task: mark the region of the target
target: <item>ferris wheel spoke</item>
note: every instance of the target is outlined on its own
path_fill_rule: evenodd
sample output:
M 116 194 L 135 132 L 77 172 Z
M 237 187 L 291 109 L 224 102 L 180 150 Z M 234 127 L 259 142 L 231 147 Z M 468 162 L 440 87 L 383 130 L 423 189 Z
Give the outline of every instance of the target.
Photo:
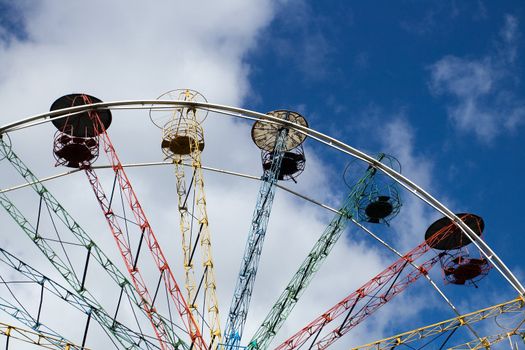
M 225 345 L 228 350 L 238 347 L 241 341 L 250 303 L 263 245 L 275 193 L 277 181 L 286 177 L 290 178 L 304 170 L 304 156 L 301 145 L 304 139 L 289 139 L 293 135 L 287 127 L 268 128 L 268 124 L 262 121 L 254 124 L 252 131 L 252 139 L 263 152 L 263 167 L 264 171 L 254 210 L 244 254 L 241 262 L 241 266 L 229 312 L 225 334 L 226 338 Z M 288 120 L 302 124 L 307 124 L 305 119 L 300 114 L 289 111 L 274 111 L 268 113 L 284 120 Z
M 45 239 L 40 239 L 34 227 L 29 222 L 7 198 L 4 194 L 0 194 L 0 201 L 4 207 L 8 212 L 22 228 L 27 235 L 37 244 L 37 246 L 54 266 L 75 290 L 84 301 L 96 307 L 97 313 L 106 314 L 101 318 L 97 317 L 97 321 L 110 332 L 114 334 L 117 339 L 121 342 L 123 346 L 139 346 L 133 342 L 130 344 L 128 335 L 120 329 L 112 327 L 114 322 L 109 322 L 108 317 L 106 312 L 96 299 L 85 289 L 78 275 L 66 264 L 46 241 Z
M 362 322 L 362 321 L 388 302 L 395 296 L 399 294 L 423 275 L 429 272 L 432 267 L 440 260 L 437 256 L 420 265 L 420 270 L 415 270 L 397 282 L 397 280 L 404 268 L 402 266 L 398 274 L 389 277 L 394 279 L 387 291 L 379 296 L 376 293 L 373 298 L 369 298 L 366 304 L 357 312 L 353 315 L 349 313 L 341 325 L 337 327 L 314 344 L 314 349 L 325 349 L 353 328 Z M 404 266 L 408 263 L 405 260 Z M 385 286 L 384 282 L 381 286 Z
M 324 349 L 330 345 L 374 312 L 408 287 L 422 276 L 426 276 L 431 268 L 440 261 L 441 254 L 428 259 L 411 272 L 407 274 L 397 281 L 398 274 L 404 270 L 408 263 L 412 263 L 429 251 L 434 242 L 440 242 L 446 239 L 453 231 L 454 224 L 450 223 L 439 230 L 431 237 L 410 251 L 354 292 L 350 294 L 341 301 L 289 338 L 275 349 L 281 350 L 297 348 L 304 344 L 312 335 L 343 314 L 354 307 L 355 299 L 366 300 L 366 304 L 352 316 L 348 316 L 345 322 L 315 343 L 314 349 Z M 375 294 L 387 283 L 392 283 L 387 293 L 381 294 L 377 299 Z
M 247 315 L 260 255 L 275 191 L 275 185 L 282 161 L 283 149 L 286 136 L 286 130 L 282 130 L 284 131 L 279 133 L 274 153 L 276 154 L 272 162 L 270 171 L 266 171 L 263 176 L 263 181 L 257 200 L 256 208 L 254 212 L 245 252 L 242 261 L 241 267 L 229 313 L 228 319 L 225 332 L 226 339 L 225 343 L 228 350 L 238 346 L 242 337 L 243 330 Z
M 195 277 L 195 272 L 193 268 L 193 254 L 198 243 L 198 237 L 194 243 L 191 236 L 193 225 L 192 218 L 187 206 L 187 201 L 191 191 L 186 191 L 186 184 L 184 170 L 175 163 L 175 171 L 177 191 L 181 235 L 182 239 L 183 263 L 185 275 L 186 300 L 188 301 L 188 305 L 194 316 L 196 316 L 196 298 L 197 298 L 195 290 L 196 286 Z M 192 177 L 189 187 L 190 190 L 194 177 Z
M 411 343 L 443 333 L 452 331 L 463 326 L 468 326 L 481 321 L 495 318 L 501 315 L 517 313 L 521 316 L 519 324 L 521 325 L 525 317 L 523 310 L 525 303 L 523 296 L 519 296 L 512 300 L 449 319 L 430 325 L 399 334 L 364 345 L 353 347 L 352 350 L 384 350 L 403 345 L 407 345 Z M 475 344 L 484 344 L 483 347 L 485 347 L 484 338 L 472 341 Z M 510 333 L 517 332 L 520 330 L 519 326 Z M 473 349 L 473 348 L 466 347 L 466 349 Z M 480 349 L 480 347 L 474 349 Z
M 36 321 L 38 325 L 42 307 L 43 293 L 45 291 L 52 294 L 87 315 L 92 314 L 96 321 L 102 325 L 109 325 L 104 329 L 106 333 L 109 328 L 114 328 L 127 337 L 127 344 L 134 345 L 139 348 L 143 342 L 149 348 L 160 348 L 148 339 L 144 339 L 142 332 L 137 332 L 126 326 L 118 321 L 96 305 L 90 303 L 83 298 L 72 292 L 26 263 L 0 247 L 0 260 L 6 265 L 18 272 L 25 279 L 24 282 L 31 282 L 40 287 L 40 305 Z
M 481 341 L 477 339 L 467 342 L 463 344 L 453 346 L 447 349 L 452 350 L 468 350 L 491 349 L 492 346 L 503 341 L 508 340 L 511 345 L 511 349 L 518 349 L 517 342 L 513 344 L 511 338 L 518 336 L 522 342 L 525 338 L 525 329 L 521 328 L 508 332 L 503 332 L 498 334 L 486 336 L 481 339 Z
M 352 217 L 357 217 L 357 211 L 362 197 L 369 184 L 373 179 L 376 173 L 374 168 L 369 168 L 361 179 L 360 178 L 351 190 L 342 206 L 326 228 L 282 293 L 248 344 L 248 348 L 255 349 L 266 349 L 274 338 L 289 315 L 305 290 L 339 238 Z M 384 156 L 380 155 L 377 160 L 381 161 Z
M 33 331 L 34 330 L 28 330 L 4 323 L 0 322 L 0 334 L 7 337 L 6 346 L 7 350 L 9 347 L 9 339 L 14 339 L 48 349 L 60 349 L 81 350 L 84 348 L 61 338 Z
M 162 138 L 161 147 L 166 160 L 170 160 L 174 167 L 179 217 L 179 227 L 181 235 L 186 297 L 189 307 L 194 317 L 200 324 L 202 334 L 205 327 L 209 330 L 209 340 L 208 345 L 210 349 L 216 349 L 222 338 L 220 323 L 219 308 L 216 292 L 215 268 L 213 260 L 211 238 L 207 210 L 201 159 L 201 154 L 205 145 L 204 132 L 201 124 L 207 116 L 198 114 L 196 108 L 190 107 L 173 109 L 165 116 L 162 124 L 158 117 L 158 111 L 150 110 L 150 118 L 155 125 L 162 129 Z M 158 98 L 181 98 L 187 101 L 205 100 L 204 96 L 194 90 L 171 90 Z M 194 262 L 196 255 L 200 255 L 202 268 L 198 268 Z M 187 176 L 185 170 L 188 166 L 191 172 L 191 178 Z M 197 304 L 200 300 L 202 295 L 202 312 Z M 183 164 L 184 159 L 191 164 Z
M 113 263 L 94 241 L 71 216 L 47 189 L 41 184 L 33 173 L 22 161 L 5 142 L 3 138 L 0 138 L 0 152 L 29 184 L 34 191 L 38 194 L 54 213 L 86 250 L 103 269 L 119 288 L 123 289 L 126 297 L 133 305 L 142 309 L 142 301 L 137 296 L 131 283 Z M 98 304 L 95 299 L 90 299 L 84 285 L 80 282 L 80 278 L 61 261 L 58 254 L 44 239 L 40 239 L 35 230 L 29 222 L 18 210 L 4 193 L 0 193 L 0 202 L 13 218 L 66 280 L 71 287 L 84 299 L 94 304 Z M 186 344 L 177 336 L 177 332 L 172 331 L 170 334 L 174 337 L 170 342 L 187 348 Z M 176 327 L 173 322 L 159 315 L 163 323 L 172 329 Z M 125 335 L 120 335 L 117 328 L 115 337 L 125 339 Z M 111 333 L 115 331 L 110 328 Z
M 140 304 L 146 313 L 163 349 L 173 340 L 170 333 L 151 304 L 152 297 L 129 244 L 125 241 L 120 218 L 113 214 L 113 209 L 94 169 L 90 167 L 92 161 L 96 160 L 98 153 L 99 142 L 111 163 L 119 186 L 126 198 L 129 208 L 140 228 L 140 234 L 151 254 L 155 265 L 159 272 L 166 271 L 163 278 L 166 290 L 186 329 L 190 335 L 192 343 L 197 349 L 205 350 L 207 347 L 201 335 L 198 327 L 181 293 L 180 289 L 127 176 L 111 141 L 105 130 L 111 124 L 111 114 L 108 109 L 103 111 L 91 111 L 71 119 L 56 121 L 55 126 L 59 129 L 54 145 L 54 152 L 58 164 L 62 164 L 76 168 L 83 168 L 101 208 L 132 279 L 133 285 L 141 300 Z M 51 109 L 59 108 L 63 105 L 88 104 L 97 98 L 82 94 L 75 94 L 62 97 L 53 103 Z M 80 159 L 77 153 L 70 151 L 81 148 L 85 151 Z M 177 347 L 173 342 L 169 348 Z

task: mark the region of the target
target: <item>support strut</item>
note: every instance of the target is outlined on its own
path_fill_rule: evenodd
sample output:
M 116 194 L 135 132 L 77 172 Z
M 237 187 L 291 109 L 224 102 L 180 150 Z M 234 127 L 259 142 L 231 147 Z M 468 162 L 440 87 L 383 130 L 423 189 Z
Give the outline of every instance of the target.
M 131 283 L 113 263 L 94 241 L 71 216 L 51 193 L 38 179 L 22 160 L 14 153 L 9 145 L 0 136 L 0 154 L 4 156 L 16 170 L 30 185 L 40 198 L 64 224 L 78 241 L 91 253 L 96 261 L 110 277 L 124 292 L 131 302 L 142 310 L 143 300 L 138 298 Z M 60 257 L 58 253 L 40 236 L 38 232 L 15 206 L 4 193 L 0 193 L 0 203 L 35 244 L 84 301 L 96 306 L 100 312 L 105 312 L 98 303 L 85 288 L 78 277 Z M 102 315 L 99 323 L 104 320 L 101 324 L 112 333 L 125 348 L 135 347 L 140 348 L 140 341 L 137 343 L 118 327 L 112 327 L 113 321 L 108 323 Z M 188 347 L 172 330 L 169 344 L 176 348 L 180 345 L 184 348 Z M 166 325 L 172 323 L 157 313 L 158 318 Z M 151 312 L 156 313 L 155 309 Z
M 358 206 L 363 194 L 376 173 L 375 168 L 369 167 L 364 175 L 354 186 L 348 195 L 342 207 L 329 224 L 286 287 L 256 332 L 249 344 L 247 348 L 254 349 L 266 349 L 274 338 L 289 315 L 297 303 L 299 299 L 341 235 L 350 220 L 359 208 Z M 379 155 L 378 160 L 381 161 L 383 155 Z
M 410 343 L 440 334 L 445 332 L 452 331 L 460 327 L 466 326 L 488 319 L 495 318 L 503 314 L 514 313 L 523 313 L 523 309 L 525 305 L 525 300 L 520 296 L 512 300 L 482 309 L 443 321 L 396 335 L 364 345 L 352 348 L 352 350 L 385 350 L 394 348 L 398 346 L 406 345 L 408 348 Z M 472 342 L 478 344 L 480 340 L 476 340 Z
M 270 169 L 264 172 L 261 187 L 259 191 L 256 206 L 251 223 L 249 234 L 242 262 L 231 305 L 225 330 L 226 342 L 227 349 L 231 349 L 239 345 L 241 339 L 245 324 L 261 253 L 272 206 L 275 193 L 275 184 L 277 183 L 283 157 L 285 145 L 289 129 L 283 128 L 279 131 L 273 153 L 273 157 Z
M 362 299 L 369 297 L 367 303 L 356 313 L 347 319 L 342 325 L 326 335 L 314 344 L 313 348 L 317 350 L 324 349 L 341 337 L 367 317 L 389 301 L 396 295 L 400 293 L 420 277 L 426 275 L 431 268 L 439 261 L 439 256 L 435 256 L 422 264 L 419 268 L 411 272 L 398 281 L 392 284 L 386 293 L 377 296 L 381 289 L 386 283 L 393 282 L 403 270 L 407 266 L 407 262 L 413 262 L 431 249 L 432 241 L 442 241 L 450 232 L 452 224 L 443 228 L 437 232 L 430 238 L 413 249 L 376 276 L 311 322 L 301 330 L 296 333 L 276 348 L 276 350 L 289 350 L 297 348 L 304 344 L 311 336 L 315 334 L 322 328 L 349 310 L 352 306 L 357 298 Z
M 113 167 L 119 185 L 127 200 L 136 222 L 140 228 L 146 244 L 150 251 L 159 272 L 163 274 L 163 278 L 166 290 L 180 316 L 183 323 L 191 338 L 192 345 L 201 350 L 206 350 L 207 348 L 199 329 L 183 296 L 172 272 L 139 201 L 125 172 L 113 145 L 96 111 L 90 111 L 89 116 L 95 127 L 99 130 L 98 135 L 104 150 Z M 137 292 L 144 302 L 142 306 L 146 312 L 163 347 L 169 343 L 168 330 L 161 321 L 157 314 L 153 313 L 150 307 L 152 299 L 138 266 L 134 267 L 133 254 L 119 223 L 121 219 L 114 214 L 108 199 L 94 170 L 88 167 L 85 172 L 110 228 Z

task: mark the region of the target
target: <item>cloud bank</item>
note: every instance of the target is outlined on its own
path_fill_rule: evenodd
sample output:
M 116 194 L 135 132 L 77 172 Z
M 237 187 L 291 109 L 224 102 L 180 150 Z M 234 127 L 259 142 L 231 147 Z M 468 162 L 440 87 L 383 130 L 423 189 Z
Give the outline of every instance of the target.
M 201 1 L 177 5 L 170 1 L 158 1 L 153 5 L 121 0 L 110 2 L 98 0 L 90 2 L 48 1 L 21 1 L 12 11 L 21 19 L 0 28 L 0 100 L 3 109 L 0 118 L 2 124 L 47 110 L 56 98 L 72 92 L 86 92 L 107 101 L 144 98 L 151 99 L 173 88 L 190 88 L 198 90 L 212 102 L 241 106 L 250 92 L 250 64 L 244 57 L 257 45 L 261 31 L 271 23 L 278 5 L 271 1 L 217 3 Z M 278 190 L 271 218 L 244 339 L 252 334 L 324 228 L 332 215 Z M 259 183 L 205 173 L 208 210 L 213 243 L 223 328 L 256 198 Z M 277 340 L 283 340 L 372 277 L 393 259 L 366 242 L 354 238 L 354 233 L 342 237 L 301 302 L 285 325 Z M 168 166 L 127 171 L 172 266 L 176 266 L 176 278 L 181 284 L 183 276 L 173 169 Z M 206 143 L 203 158 L 206 165 L 259 175 L 261 171 L 259 150 L 251 142 L 249 124 L 211 115 L 205 122 Z M 121 259 L 86 180 L 82 174 L 78 174 L 47 185 L 72 214 L 97 240 L 99 244 L 125 272 Z M 162 159 L 159 145 L 160 131 L 151 124 L 145 111 L 114 112 L 115 120 L 109 132 L 123 162 L 158 161 Z M 53 168 L 54 160 L 51 154 L 53 127 L 46 125 L 11 134 L 15 151 L 28 163 L 39 177 L 65 170 Z M 429 165 L 420 162 L 412 144 L 413 131 L 401 119 L 387 126 L 388 139 L 404 141 L 382 145 L 406 165 L 408 174 L 417 176 L 426 186 L 429 182 Z M 333 181 L 323 169 L 329 168 L 318 155 L 309 154 L 313 148 L 306 143 L 307 167 L 294 187 L 315 198 L 344 199 L 345 192 L 332 193 Z M 6 225 L 0 239 L 1 244 L 42 268 L 43 272 L 59 277 L 2 210 L 0 214 Z M 383 322 L 357 330 L 334 348 L 346 348 L 349 341 L 356 344 L 384 334 L 396 312 L 394 302 L 382 311 Z M 83 324 L 73 317 L 58 315 L 59 303 L 49 307 L 46 320 L 68 334 L 77 344 L 82 336 Z M 115 294 L 109 283 L 92 272 L 87 283 L 104 305 L 113 305 Z M 11 194 L 18 205 L 35 221 L 37 201 L 30 190 Z M 3 161 L 1 186 L 5 187 L 23 182 Z M 104 337 L 90 336 L 87 346 L 106 349 L 109 341 Z M 110 186 L 113 179 L 110 172 L 99 171 L 104 184 Z M 72 254 L 73 263 L 82 266 L 85 254 Z M 405 214 L 424 215 L 423 210 L 416 206 Z M 406 220 L 405 224 L 415 231 L 422 225 Z M 39 293 L 32 290 L 24 292 L 28 301 Z M 151 265 L 144 270 L 154 275 L 155 270 Z M 102 155 L 99 163 L 107 163 Z

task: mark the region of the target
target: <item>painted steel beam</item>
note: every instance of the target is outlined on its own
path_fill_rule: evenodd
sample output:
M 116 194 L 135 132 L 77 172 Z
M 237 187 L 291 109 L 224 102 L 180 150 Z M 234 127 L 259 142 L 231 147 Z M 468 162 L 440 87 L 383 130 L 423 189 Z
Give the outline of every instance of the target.
M 7 337 L 7 344 L 6 348 L 7 350 L 10 338 L 15 339 L 44 348 L 49 349 L 72 350 L 89 350 L 88 348 L 82 347 L 74 344 L 65 340 L 30 330 L 28 330 L 0 322 L 0 334 Z
M 431 258 L 398 281 L 397 280 L 407 265 L 415 261 L 431 249 L 432 242 L 443 240 L 451 231 L 452 224 L 444 227 L 433 235 L 429 240 L 422 243 L 404 255 L 361 287 L 346 297 L 286 340 L 275 349 L 280 350 L 290 350 L 300 347 L 315 335 L 315 341 L 325 326 L 345 313 L 348 313 L 342 325 L 332 331 L 311 346 L 316 349 L 324 349 L 382 306 L 420 277 L 428 275 L 428 271 L 439 259 L 439 255 Z M 355 313 L 352 313 L 360 301 L 371 296 L 375 296 L 386 283 L 392 283 L 387 292 L 372 298 L 365 306 Z
M 26 280 L 31 281 L 40 286 L 49 292 L 87 315 L 92 314 L 97 321 L 102 325 L 110 325 L 110 327 L 115 329 L 115 332 L 121 334 L 127 341 L 123 344 L 128 348 L 135 348 L 140 349 L 144 347 L 148 349 L 159 349 L 158 345 L 145 338 L 143 334 L 135 331 L 124 325 L 116 320 L 104 310 L 93 304 L 89 303 L 86 299 L 79 296 L 74 292 L 70 291 L 61 285 L 5 250 L 0 247 L 0 260 L 11 268 L 19 272 Z M 108 326 L 103 330 L 108 334 Z
M 353 187 L 344 202 L 343 206 L 339 209 L 339 213 L 335 215 L 301 265 L 277 300 L 248 345 L 248 349 L 267 349 L 271 342 L 274 338 L 313 278 L 316 272 L 317 272 L 346 227 L 351 218 L 354 217 L 358 209 L 358 203 L 376 172 L 375 168 L 369 167 L 365 174 Z
M 84 247 L 89 255 L 97 262 L 118 286 L 123 289 L 127 297 L 136 305 L 140 307 L 144 302 L 136 296 L 131 284 L 94 241 L 71 216 L 51 193 L 40 183 L 38 179 L 22 160 L 14 153 L 9 145 L 0 136 L 0 154 L 4 156 L 17 171 L 25 179 L 56 216 L 60 219 L 73 235 Z M 100 305 L 83 284 L 75 272 L 62 260 L 57 252 L 39 235 L 37 230 L 14 205 L 4 193 L 0 193 L 0 203 L 9 214 L 66 280 L 79 296 L 92 305 Z M 180 346 L 187 348 L 184 342 L 172 331 L 170 342 L 175 347 Z M 123 347 L 136 346 L 127 342 L 127 335 L 116 333 L 115 336 L 123 342 Z M 159 315 L 165 325 L 169 323 L 167 319 Z M 106 325 L 111 332 L 111 324 Z
M 225 329 L 225 345 L 227 349 L 232 349 L 239 346 L 243 333 L 258 268 L 263 245 L 274 197 L 276 185 L 281 167 L 288 130 L 284 128 L 279 131 L 273 153 L 271 167 L 264 172 L 253 215 L 243 258 L 228 316 L 228 320 Z
M 473 324 L 490 318 L 494 318 L 502 314 L 515 313 L 523 313 L 523 308 L 525 305 L 525 299 L 521 296 L 512 300 L 499 304 L 495 305 L 437 323 L 416 329 L 393 336 L 367 344 L 352 348 L 352 350 L 380 350 L 393 349 L 398 346 L 414 342 L 426 338 L 437 335 L 444 332 L 452 331 L 460 327 Z
M 200 350 L 207 350 L 207 346 L 201 334 L 198 326 L 183 296 L 166 258 L 141 205 L 123 168 L 116 151 L 97 113 L 93 111 L 88 113 L 96 129 L 100 131 L 98 137 L 101 141 L 103 149 L 111 162 L 118 184 L 127 200 L 136 222 L 141 231 L 141 238 L 143 238 L 162 277 L 166 291 L 178 313 L 184 325 L 190 336 L 192 345 Z M 120 223 L 122 219 L 116 216 L 93 168 L 86 168 L 85 172 L 109 226 L 122 257 L 130 275 L 134 286 L 142 301 L 142 307 L 148 316 L 156 334 L 159 339 L 161 347 L 165 348 L 170 342 L 170 336 L 169 331 L 157 314 L 152 306 L 153 300 L 138 265 L 135 263 L 129 242 L 125 239 Z
M 496 344 L 502 341 L 508 340 L 511 341 L 511 338 L 517 336 L 521 338 L 521 340 L 525 342 L 525 329 L 521 329 L 508 332 L 504 332 L 499 334 L 482 337 L 481 340 L 477 339 L 466 343 L 450 347 L 448 350 L 470 350 L 491 349 L 492 345 Z M 514 349 L 513 347 L 510 349 Z

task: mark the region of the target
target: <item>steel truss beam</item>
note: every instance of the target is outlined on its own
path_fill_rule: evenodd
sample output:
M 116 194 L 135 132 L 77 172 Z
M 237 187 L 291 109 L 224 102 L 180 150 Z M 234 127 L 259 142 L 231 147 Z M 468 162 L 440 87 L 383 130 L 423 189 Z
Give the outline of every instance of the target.
M 430 325 L 409 331 L 364 345 L 352 348 L 352 350 L 374 350 L 393 349 L 399 346 L 440 334 L 444 332 L 452 331 L 460 327 L 472 324 L 487 319 L 496 317 L 503 314 L 512 313 L 522 313 L 525 305 L 525 299 L 521 296 L 515 299 L 466 314 L 453 318 Z M 479 340 L 474 340 L 478 342 Z
M 364 175 L 353 187 L 344 202 L 342 206 L 326 228 L 323 233 L 314 246 L 276 302 L 253 337 L 248 346 L 249 349 L 267 349 L 269 345 L 291 312 L 301 296 L 341 235 L 350 220 L 358 209 L 357 206 L 364 192 L 376 173 L 376 169 L 369 167 Z M 377 160 L 381 160 L 383 156 L 381 154 Z
M 51 193 L 38 179 L 20 158 L 14 153 L 9 145 L 0 136 L 0 154 L 4 156 L 17 171 L 30 185 L 51 210 L 68 229 L 94 259 L 120 288 L 129 300 L 143 311 L 144 301 L 138 298 L 131 283 L 105 254 L 95 242 L 71 216 Z M 13 218 L 66 280 L 84 301 L 93 305 L 99 305 L 97 301 L 91 296 L 74 271 L 70 270 L 66 263 L 60 259 L 59 254 L 39 235 L 37 231 L 7 197 L 4 193 L 0 193 L 0 202 Z M 123 347 L 136 346 L 140 348 L 140 344 L 127 343 L 128 335 L 116 333 L 115 337 L 122 343 Z M 172 330 L 170 342 L 175 348 L 179 346 L 188 347 Z M 164 324 L 171 323 L 165 317 L 158 315 Z M 109 328 L 112 333 L 118 329 L 113 330 Z M 154 309 L 152 313 L 158 313 Z
M 160 347 L 153 343 L 142 334 L 131 329 L 117 321 L 111 316 L 97 306 L 89 303 L 85 299 L 70 291 L 58 283 L 54 281 L 29 265 L 19 259 L 2 248 L 0 248 L 0 261 L 1 261 L 24 276 L 28 280 L 34 282 L 49 292 L 87 315 L 96 315 L 93 317 L 103 325 L 111 325 L 111 328 L 114 328 L 116 333 L 122 334 L 123 337 L 126 337 L 126 344 L 129 344 L 129 347 L 140 349 L 144 345 L 148 349 L 157 349 Z M 103 330 L 109 335 L 107 327 Z
M 192 215 L 188 209 L 188 192 L 186 186 L 186 181 L 183 167 L 175 162 L 174 166 L 175 168 L 176 186 L 177 190 L 179 217 L 179 225 L 181 233 L 181 238 L 183 257 L 183 264 L 185 275 L 185 287 L 187 295 L 186 299 L 189 307 L 194 317 L 198 317 L 198 311 L 196 305 L 196 295 L 197 291 L 195 279 L 195 272 L 193 266 L 193 253 L 192 255 L 193 245 L 191 240 L 192 236 Z M 190 187 L 193 183 L 193 178 L 190 184 Z
M 32 331 L 21 328 L 3 323 L 0 323 L 0 334 L 7 337 L 6 346 L 7 350 L 9 346 L 9 339 L 11 338 L 42 347 L 48 349 L 77 350 L 89 350 L 88 348 L 82 347 L 69 342 L 68 341 Z
M 434 234 L 429 241 L 425 241 L 407 253 L 357 290 L 346 297 L 277 347 L 276 350 L 288 350 L 298 348 L 315 335 L 314 343 L 325 326 L 343 314 L 348 313 L 343 323 L 310 347 L 317 349 L 324 349 L 334 342 L 398 294 L 420 277 L 427 275 L 429 270 L 439 261 L 439 255 L 429 259 L 416 269 L 402 278 L 397 280 L 407 265 L 415 261 L 430 250 L 431 241 L 441 241 L 451 232 L 450 228 L 455 224 L 450 224 Z M 354 309 L 361 300 L 373 296 L 360 310 L 353 314 Z M 376 295 L 385 284 L 390 282 L 391 285 L 386 292 L 380 295 Z
M 458 345 L 448 348 L 448 350 L 469 350 L 490 349 L 495 344 L 505 340 L 510 340 L 511 337 L 516 336 L 520 337 L 522 341 L 525 340 L 525 329 L 524 329 L 501 333 L 496 335 L 492 335 L 481 338 L 481 341 L 477 339 L 463 344 Z M 510 349 L 514 349 L 513 347 Z
M 204 187 L 204 181 L 201 158 L 204 139 L 204 132 L 198 120 L 195 109 L 190 108 L 176 110 L 169 121 L 163 127 L 163 138 L 179 137 L 181 133 L 188 133 L 185 137 L 189 138 L 189 150 L 187 155 L 175 154 L 170 151 L 165 151 L 166 159 L 172 159 L 175 170 L 179 214 L 185 277 L 185 284 L 188 305 L 196 321 L 201 318 L 197 303 L 202 290 L 204 297 L 202 314 L 206 313 L 210 335 L 209 348 L 214 350 L 222 340 L 218 302 L 216 291 L 215 269 L 213 260 L 211 239 Z M 202 274 L 199 282 L 195 280 L 194 256 L 199 244 L 202 263 Z M 188 185 L 184 168 L 188 166 L 183 163 L 183 159 L 191 160 L 192 177 Z
M 203 339 L 198 326 L 183 296 L 172 272 L 139 201 L 124 170 L 113 145 L 96 112 L 88 112 L 96 128 L 101 132 L 98 136 L 102 143 L 103 148 L 111 163 L 118 183 L 127 200 L 136 222 L 141 231 L 141 239 L 144 239 L 164 282 L 165 288 L 189 334 L 193 346 L 200 350 L 206 350 L 207 346 Z M 86 168 L 85 172 L 91 185 L 109 226 L 131 277 L 134 286 L 142 301 L 142 306 L 149 318 L 162 347 L 166 349 L 166 344 L 170 344 L 170 333 L 158 315 L 154 312 L 153 301 L 138 266 L 134 261 L 133 254 L 119 223 L 122 219 L 116 216 L 95 172 L 92 168 Z
M 13 303 L 2 297 L 0 297 L 0 310 L 2 310 L 16 319 L 23 324 L 34 329 L 47 336 L 51 336 L 55 344 L 60 344 L 63 342 L 69 342 L 66 338 L 54 330 L 50 328 L 31 315 L 28 311 L 23 308 L 19 307 Z
M 255 209 L 253 215 L 244 254 L 242 259 L 241 266 L 229 312 L 228 319 L 225 330 L 226 344 L 226 349 L 231 349 L 238 346 L 241 340 L 247 316 L 263 245 L 274 197 L 276 185 L 282 162 L 283 156 L 285 149 L 285 144 L 288 134 L 288 129 L 282 128 L 276 138 L 276 143 L 273 152 L 271 167 L 263 173 L 262 182 L 259 190 Z
M 59 256 L 55 251 L 30 223 L 14 205 L 5 194 L 0 194 L 0 203 L 22 229 L 37 246 L 45 256 L 75 290 L 81 298 L 90 304 L 96 306 L 93 313 L 93 318 L 103 327 L 114 335 L 117 340 L 126 348 L 140 348 L 140 344 L 135 343 L 126 332 L 120 333 L 122 329 L 113 327 L 114 323 L 112 317 L 106 318 L 107 313 L 92 294 L 84 287 L 75 272 Z
M 218 300 L 216 293 L 216 286 L 215 271 L 212 254 L 211 236 L 209 229 L 200 152 L 197 147 L 197 151 L 193 150 L 192 163 L 193 175 L 189 186 L 194 188 L 194 204 L 197 213 L 189 213 L 188 208 L 189 193 L 191 188 L 186 189 L 186 182 L 184 169 L 185 165 L 174 160 L 175 173 L 177 182 L 178 203 L 180 218 L 180 227 L 182 238 L 186 289 L 188 295 L 187 299 L 188 305 L 192 311 L 195 318 L 199 317 L 198 307 L 196 303 L 202 284 L 204 288 L 204 305 L 207 309 L 208 324 L 210 329 L 210 349 L 216 349 L 222 338 L 220 323 Z M 203 270 L 201 280 L 197 287 L 193 259 L 197 244 L 200 244 Z M 197 231 L 196 238 L 192 242 L 192 220 L 196 220 Z

